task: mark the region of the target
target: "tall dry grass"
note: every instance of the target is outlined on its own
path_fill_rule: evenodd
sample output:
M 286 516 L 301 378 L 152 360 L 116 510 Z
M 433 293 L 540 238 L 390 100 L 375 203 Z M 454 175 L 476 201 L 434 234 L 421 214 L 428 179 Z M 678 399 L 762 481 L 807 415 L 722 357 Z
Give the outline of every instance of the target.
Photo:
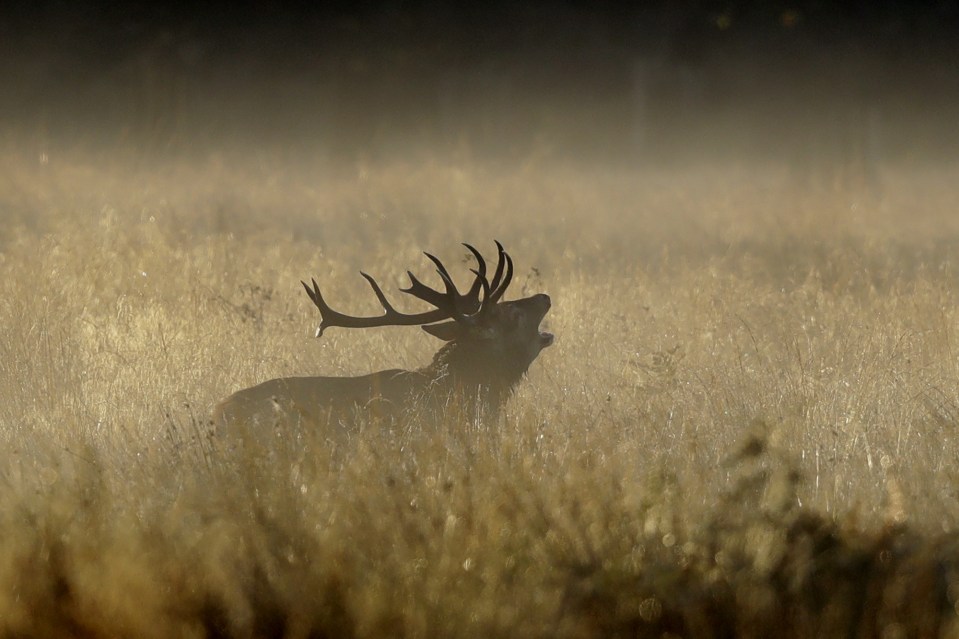
M 956 363 L 959 218 L 954 215 L 957 168 L 888 167 L 881 193 L 846 184 L 813 190 L 783 169 L 748 166 L 664 171 L 585 167 L 542 160 L 506 166 L 439 160 L 340 167 L 260 153 L 165 164 L 94 154 L 34 155 L 7 148 L 0 160 L 0 202 L 7 222 L 0 231 L 0 397 L 0 632 L 5 636 L 543 636 L 878 635 L 955 633 L 959 511 L 959 371 Z M 357 313 L 377 308 L 357 270 L 367 270 L 392 289 L 408 269 L 427 271 L 419 250 L 431 250 L 459 268 L 460 240 L 486 246 L 502 239 L 519 267 L 511 295 L 547 291 L 555 302 L 546 322 L 559 339 L 541 356 L 498 424 L 479 424 L 453 413 L 447 423 L 396 434 L 364 428 L 347 450 L 330 451 L 319 433 L 280 430 L 269 448 L 233 447 L 210 437 L 206 422 L 212 403 L 240 387 L 283 374 L 352 374 L 426 363 L 437 345 L 421 330 L 336 331 L 314 341 L 315 316 L 297 282 L 316 275 L 330 301 Z

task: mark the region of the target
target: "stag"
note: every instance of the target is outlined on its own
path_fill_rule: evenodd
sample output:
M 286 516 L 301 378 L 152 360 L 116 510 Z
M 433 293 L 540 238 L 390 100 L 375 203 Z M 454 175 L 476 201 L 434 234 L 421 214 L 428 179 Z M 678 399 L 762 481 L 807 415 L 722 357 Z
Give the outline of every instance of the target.
M 486 416 L 497 414 L 542 349 L 551 345 L 555 336 L 538 328 L 551 305 L 550 297 L 542 293 L 514 301 L 502 301 L 513 275 L 513 260 L 497 240 L 498 262 L 491 280 L 487 278 L 487 264 L 480 252 L 469 244 L 463 244 L 475 258 L 474 278 L 468 291 L 461 294 L 444 264 L 432 254 L 424 253 L 435 266 L 444 286 L 441 291 L 427 286 L 408 271 L 410 286 L 400 291 L 432 306 L 432 310 L 409 314 L 397 311 L 372 276 L 362 273 L 382 307 L 383 315 L 360 317 L 340 313 L 328 306 L 314 278 L 310 284 L 301 282 L 314 305 L 318 308 L 322 319 L 315 336 L 321 337 L 328 328 L 366 328 L 396 326 L 419 326 L 427 333 L 445 342 L 427 366 L 414 370 L 391 369 L 355 377 L 295 377 L 274 379 L 237 392 L 216 405 L 213 421 L 219 426 L 240 422 L 250 425 L 275 424 L 280 420 L 292 418 L 300 422 L 347 427 L 349 419 L 360 412 L 376 419 L 395 419 L 418 409 L 441 410 L 453 404 L 472 410 L 479 407 Z

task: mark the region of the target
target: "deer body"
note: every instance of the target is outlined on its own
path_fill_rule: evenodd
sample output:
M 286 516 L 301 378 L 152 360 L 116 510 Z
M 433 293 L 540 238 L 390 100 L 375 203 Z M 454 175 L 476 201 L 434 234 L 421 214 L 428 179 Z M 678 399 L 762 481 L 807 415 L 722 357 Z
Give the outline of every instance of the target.
M 539 332 L 539 325 L 552 305 L 545 293 L 510 302 L 499 302 L 512 276 L 512 261 L 499 244 L 499 263 L 492 282 L 487 280 L 485 262 L 476 249 L 466 245 L 477 259 L 476 279 L 469 293 L 460 295 L 441 261 L 428 254 L 444 282 L 446 293 L 424 286 L 410 273 L 411 287 L 403 291 L 435 305 L 435 310 L 409 315 L 395 311 L 372 278 L 364 274 L 384 308 L 382 317 L 351 317 L 332 310 L 323 299 L 315 280 L 312 288 L 303 284 L 323 319 L 316 336 L 331 326 L 354 328 L 400 325 L 419 325 L 433 336 L 446 340 L 429 365 L 417 370 L 392 369 L 355 377 L 296 377 L 273 379 L 235 393 L 218 404 L 212 417 L 218 427 L 240 424 L 261 428 L 291 419 L 310 424 L 345 427 L 358 410 L 373 419 L 394 419 L 415 411 L 442 409 L 455 401 L 470 410 L 478 406 L 486 415 L 498 412 L 542 349 L 552 344 L 553 335 Z
M 426 385 L 426 380 L 416 372 L 393 369 L 356 377 L 294 377 L 274 379 L 237 392 L 218 404 L 214 412 L 214 423 L 219 424 L 243 421 L 258 424 L 271 424 L 281 417 L 290 417 L 315 423 L 334 422 L 357 409 L 366 409 L 375 417 L 394 417 L 397 413 L 397 408 L 405 404 L 407 395 L 414 396 Z

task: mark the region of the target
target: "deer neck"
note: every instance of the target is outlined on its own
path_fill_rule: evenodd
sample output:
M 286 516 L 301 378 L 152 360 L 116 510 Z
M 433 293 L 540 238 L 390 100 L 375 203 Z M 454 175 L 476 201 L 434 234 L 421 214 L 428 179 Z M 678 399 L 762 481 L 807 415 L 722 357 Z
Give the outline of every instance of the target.
M 498 353 L 492 353 L 481 345 L 453 341 L 444 345 L 435 355 L 431 363 L 419 371 L 427 377 L 436 390 L 442 395 L 457 394 L 468 402 L 485 404 L 487 408 L 495 412 L 505 403 L 526 372 L 528 365 L 520 366 Z

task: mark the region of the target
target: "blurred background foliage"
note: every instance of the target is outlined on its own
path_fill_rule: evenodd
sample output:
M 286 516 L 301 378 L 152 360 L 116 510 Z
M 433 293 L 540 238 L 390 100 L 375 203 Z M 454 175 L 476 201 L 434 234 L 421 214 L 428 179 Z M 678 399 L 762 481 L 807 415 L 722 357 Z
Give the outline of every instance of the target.
M 543 154 L 569 159 L 657 164 L 749 157 L 810 164 L 822 157 L 874 154 L 897 161 L 914 162 L 953 156 L 959 137 L 955 125 L 959 84 L 954 69 L 959 2 L 892 2 L 831 3 L 807 2 L 651 2 L 624 9 L 617 3 L 493 2 L 462 9 L 440 2 L 346 3 L 276 3 L 198 4 L 186 9 L 143 2 L 117 4 L 44 2 L 5 7 L 0 14 L 0 71 L 6 88 L 0 95 L 0 116 L 5 136 L 31 139 L 42 145 L 130 145 L 151 153 L 205 153 L 228 146 L 254 144 L 282 148 L 292 154 L 326 153 L 338 160 L 437 152 L 501 159 Z

